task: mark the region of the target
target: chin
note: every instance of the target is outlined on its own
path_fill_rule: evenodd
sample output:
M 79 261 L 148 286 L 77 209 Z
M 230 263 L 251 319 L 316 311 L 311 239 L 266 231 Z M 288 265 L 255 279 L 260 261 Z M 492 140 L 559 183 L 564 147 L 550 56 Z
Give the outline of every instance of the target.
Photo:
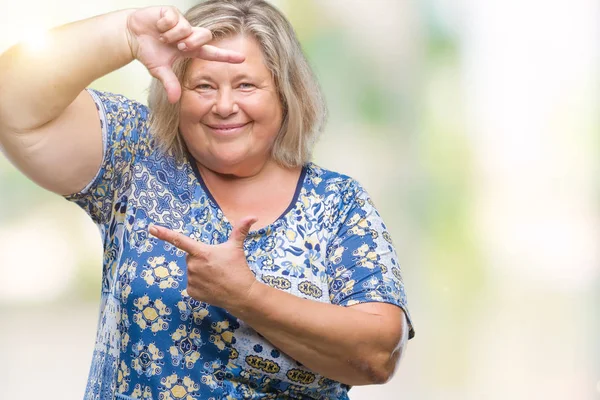
M 264 166 L 269 162 L 270 156 L 270 151 L 263 152 L 251 151 L 252 149 L 247 146 L 220 146 L 211 148 L 197 149 L 197 151 L 191 151 L 193 156 L 200 165 L 214 172 L 225 175 L 233 175 L 241 177 L 247 177 L 252 176 L 261 171 Z
M 223 168 L 237 168 L 245 164 L 249 161 L 249 157 L 247 155 L 233 154 L 219 154 L 221 155 L 212 158 L 212 162 L 216 167 Z

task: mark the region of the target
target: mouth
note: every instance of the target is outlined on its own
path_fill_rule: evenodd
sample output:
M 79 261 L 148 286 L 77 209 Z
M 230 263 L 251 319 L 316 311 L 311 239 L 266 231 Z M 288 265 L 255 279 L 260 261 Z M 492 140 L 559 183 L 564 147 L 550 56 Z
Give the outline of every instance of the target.
M 251 122 L 245 122 L 247 123 L 227 124 L 203 124 L 212 130 L 213 131 L 220 134 L 230 134 L 235 133 L 241 131 L 244 127 L 250 123 Z

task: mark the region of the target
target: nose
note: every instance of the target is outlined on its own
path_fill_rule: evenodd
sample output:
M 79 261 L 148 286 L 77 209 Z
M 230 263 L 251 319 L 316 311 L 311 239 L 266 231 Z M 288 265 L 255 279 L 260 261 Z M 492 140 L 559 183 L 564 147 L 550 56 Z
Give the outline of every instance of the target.
M 229 88 L 223 88 L 218 91 L 217 99 L 213 107 L 213 112 L 223 118 L 226 118 L 233 114 L 237 113 L 239 111 L 239 107 L 234 97 L 233 91 Z

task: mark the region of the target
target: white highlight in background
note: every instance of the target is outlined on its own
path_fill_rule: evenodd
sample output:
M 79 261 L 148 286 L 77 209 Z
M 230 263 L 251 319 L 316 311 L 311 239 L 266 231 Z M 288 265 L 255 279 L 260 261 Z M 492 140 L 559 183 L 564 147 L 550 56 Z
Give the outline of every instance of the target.
M 566 291 L 586 290 L 598 276 L 599 249 L 596 242 L 600 234 L 595 196 L 597 163 L 594 143 L 595 133 L 599 62 L 598 3 L 594 0 L 548 2 L 539 0 L 491 2 L 467 1 L 466 29 L 464 33 L 464 80 L 466 84 L 470 140 L 476 160 L 475 180 L 482 183 L 478 190 L 477 213 L 481 238 L 492 272 Z
M 72 241 L 59 227 L 55 226 L 47 219 L 47 214 L 30 215 L 27 219 L 19 220 L 17 224 L 1 226 L 0 234 L 0 303 L 10 304 L 14 302 L 29 303 L 34 303 L 42 301 L 52 301 L 64 293 L 76 272 L 76 259 Z
M 49 33 L 47 29 L 37 27 L 28 30 L 23 34 L 21 42 L 32 51 L 40 51 L 44 49 L 47 45 L 49 41 Z

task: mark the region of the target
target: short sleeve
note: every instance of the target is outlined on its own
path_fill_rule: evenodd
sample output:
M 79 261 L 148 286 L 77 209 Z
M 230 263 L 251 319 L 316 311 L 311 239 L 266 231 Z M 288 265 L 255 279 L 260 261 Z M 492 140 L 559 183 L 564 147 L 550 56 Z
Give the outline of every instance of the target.
M 111 219 L 111 215 L 131 184 L 132 166 L 138 157 L 150 152 L 150 139 L 148 131 L 148 110 L 146 106 L 120 95 L 96 91 L 92 89 L 87 89 L 93 99 L 100 119 L 103 139 L 103 159 L 99 170 L 93 180 L 80 192 L 65 197 L 68 201 L 73 201 L 86 211 L 97 224 L 106 224 Z
M 350 185 L 343 197 L 351 200 L 347 203 L 340 201 L 340 224 L 338 232 L 331 241 L 327 253 L 327 266 L 330 300 L 334 304 L 348 306 L 361 303 L 374 302 L 383 302 L 397 305 L 405 312 L 409 326 L 409 338 L 415 336 L 410 315 L 408 311 L 405 290 L 397 255 L 389 233 L 380 215 L 366 191 L 355 183 Z

